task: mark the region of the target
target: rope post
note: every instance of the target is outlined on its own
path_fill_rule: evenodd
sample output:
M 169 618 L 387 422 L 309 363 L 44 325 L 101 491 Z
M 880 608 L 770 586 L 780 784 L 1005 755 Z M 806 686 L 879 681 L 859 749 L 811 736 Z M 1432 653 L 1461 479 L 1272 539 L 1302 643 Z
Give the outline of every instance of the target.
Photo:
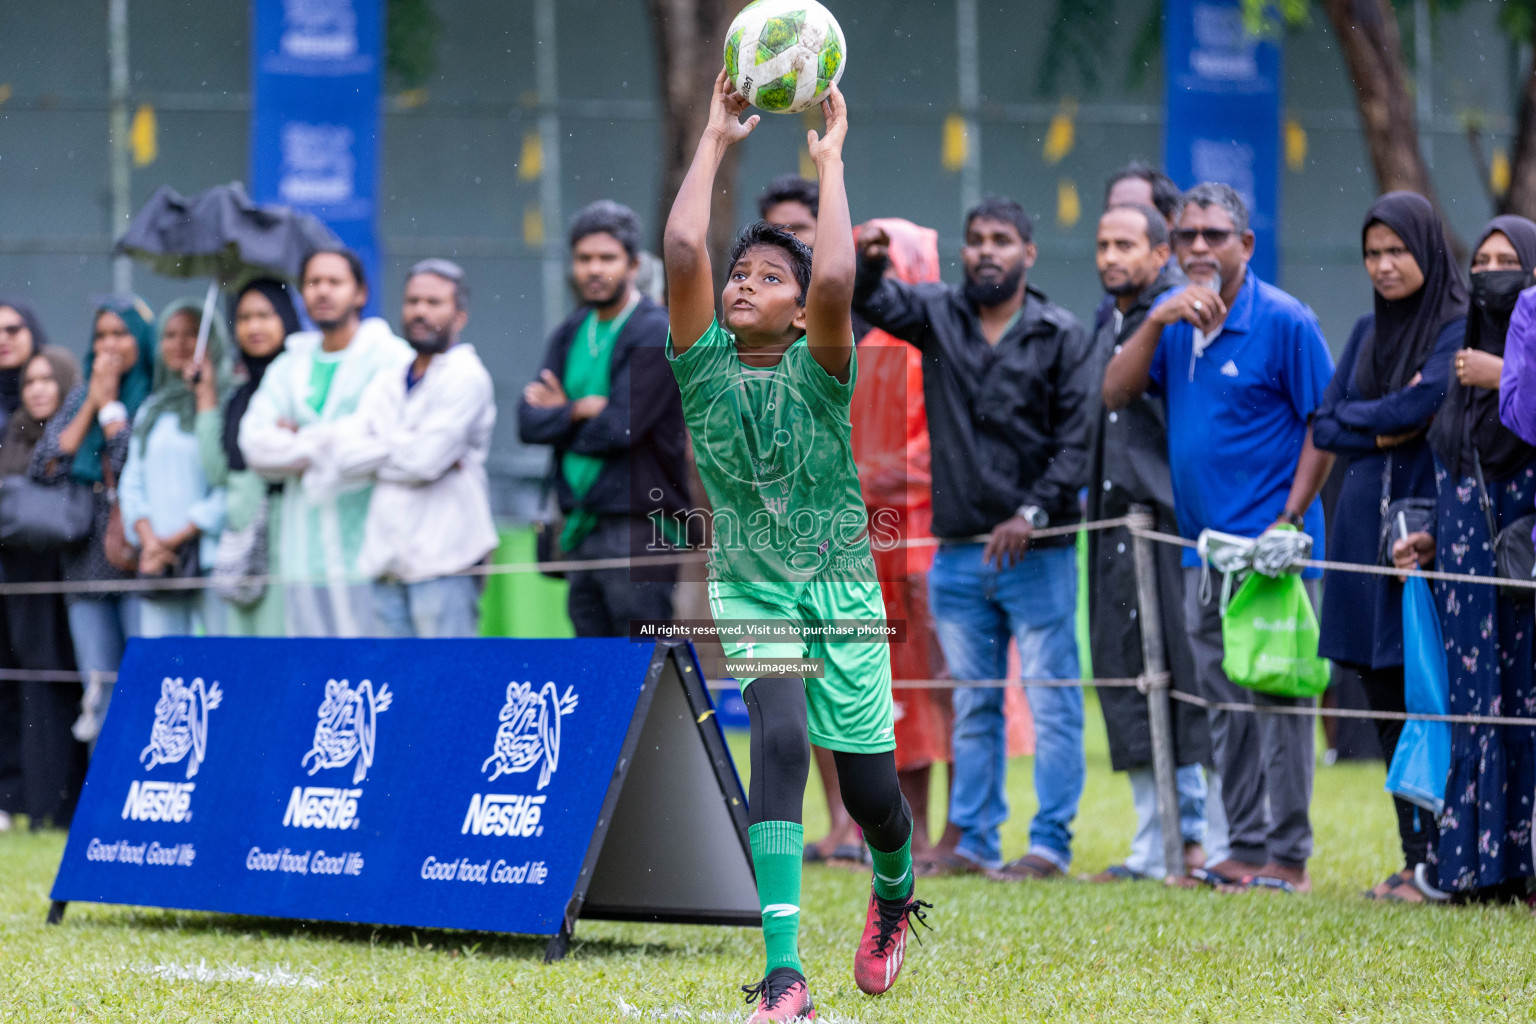
M 1132 533 L 1140 628 L 1143 653 L 1143 689 L 1146 695 L 1158 812 L 1160 820 L 1167 877 L 1173 879 L 1184 876 L 1183 842 L 1178 803 L 1173 736 L 1168 691 L 1170 685 L 1158 597 L 1157 576 L 1152 542 L 1136 531 L 1155 529 L 1155 520 L 1150 506 L 1132 505 L 1129 527 Z

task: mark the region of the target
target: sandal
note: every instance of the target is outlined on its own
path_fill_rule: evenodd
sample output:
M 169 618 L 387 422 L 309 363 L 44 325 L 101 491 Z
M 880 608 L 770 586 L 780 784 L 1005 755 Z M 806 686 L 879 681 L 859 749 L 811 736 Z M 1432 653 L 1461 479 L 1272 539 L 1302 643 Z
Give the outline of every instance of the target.
M 1143 881 L 1147 879 L 1147 875 L 1136 871 L 1123 864 L 1116 864 L 1095 875 L 1084 877 L 1085 881 L 1097 884 L 1133 881 Z
M 1190 871 L 1188 877 L 1204 886 L 1216 889 L 1244 885 L 1245 879 L 1238 877 L 1229 877 L 1211 868 L 1198 868 Z
M 982 873 L 985 869 L 979 864 L 969 858 L 952 851 L 941 851 L 935 850 L 921 860 L 914 859 L 914 874 L 918 877 L 943 877 Z
M 1368 900 L 1401 900 L 1392 891 L 1410 883 L 1399 873 L 1393 873 L 1377 885 L 1386 887 L 1384 891 L 1378 895 L 1374 889 L 1365 890 L 1362 894 Z
M 835 862 L 852 863 L 860 865 L 867 865 L 872 862 L 863 843 L 846 843 L 837 845 L 824 859 L 828 862 Z
M 1447 903 L 1451 901 L 1452 894 L 1439 889 L 1429 881 L 1427 863 L 1418 863 L 1414 869 L 1414 877 L 1411 884 L 1429 903 Z
M 1259 875 L 1244 879 L 1242 883 L 1245 889 L 1256 890 L 1267 890 L 1292 895 L 1297 894 L 1298 890 L 1294 883 L 1272 876 Z
M 1051 880 L 1063 877 L 1065 874 L 1060 867 L 1043 857 L 1035 854 L 1027 854 L 1019 858 L 987 873 L 988 877 L 995 881 L 1013 882 L 1030 880 L 1034 881 Z

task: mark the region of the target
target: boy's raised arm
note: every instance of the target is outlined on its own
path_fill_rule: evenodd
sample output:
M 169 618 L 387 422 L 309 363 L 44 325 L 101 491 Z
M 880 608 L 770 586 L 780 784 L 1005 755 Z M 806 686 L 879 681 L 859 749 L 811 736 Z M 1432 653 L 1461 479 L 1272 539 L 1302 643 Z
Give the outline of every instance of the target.
M 665 228 L 663 249 L 668 289 L 668 308 L 674 354 L 681 355 L 709 329 L 715 317 L 715 294 L 707 243 L 713 187 L 719 166 L 727 148 L 749 135 L 761 119 L 755 114 L 742 123 L 739 119 L 749 103 L 734 89 L 723 68 L 716 80 L 712 94 L 709 121 L 699 141 L 693 161 L 676 197 Z
M 854 344 L 851 320 L 851 307 L 857 268 L 855 245 L 844 180 L 842 149 L 847 130 L 847 109 L 842 93 L 833 85 L 822 106 L 827 128 L 820 138 L 815 130 L 808 131 L 808 148 L 818 170 L 820 197 L 812 276 L 806 300 L 807 336 L 813 356 L 826 372 L 846 383 Z

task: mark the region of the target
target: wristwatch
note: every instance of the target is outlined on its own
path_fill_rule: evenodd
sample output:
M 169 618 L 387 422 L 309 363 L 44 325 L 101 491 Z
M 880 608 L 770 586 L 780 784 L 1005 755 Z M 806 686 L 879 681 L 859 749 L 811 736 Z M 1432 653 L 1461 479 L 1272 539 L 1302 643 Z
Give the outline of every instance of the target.
M 1037 505 L 1027 504 L 1019 507 L 1016 511 L 1015 515 L 1025 520 L 1033 529 L 1043 529 L 1049 524 L 1049 515 Z
M 1280 521 L 1291 525 L 1299 529 L 1304 526 L 1304 514 L 1285 509 L 1280 517 Z

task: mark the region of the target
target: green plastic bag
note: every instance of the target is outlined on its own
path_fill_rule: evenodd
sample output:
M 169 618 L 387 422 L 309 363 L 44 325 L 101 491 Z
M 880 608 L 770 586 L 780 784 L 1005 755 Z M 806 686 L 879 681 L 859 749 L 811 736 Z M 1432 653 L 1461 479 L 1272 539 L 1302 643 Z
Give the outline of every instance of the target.
M 1278 697 L 1309 698 L 1322 694 L 1328 685 L 1330 673 L 1326 661 L 1318 657 L 1319 624 L 1301 578 L 1291 573 L 1275 578 L 1252 571 L 1229 602 L 1222 623 L 1224 649 L 1223 670 L 1234 684 Z

